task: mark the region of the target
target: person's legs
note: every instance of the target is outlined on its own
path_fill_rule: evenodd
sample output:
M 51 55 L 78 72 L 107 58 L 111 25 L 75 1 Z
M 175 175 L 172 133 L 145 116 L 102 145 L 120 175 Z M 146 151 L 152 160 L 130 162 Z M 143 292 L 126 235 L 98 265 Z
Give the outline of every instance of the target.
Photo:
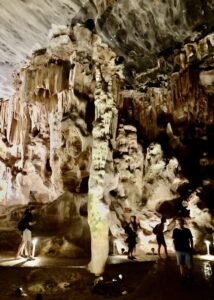
M 161 257 L 160 253 L 161 249 L 161 244 L 158 244 L 158 256 Z
M 158 249 L 157 253 L 158 251 L 158 256 L 161 257 L 161 253 L 160 255 L 161 251 L 161 242 L 159 234 L 158 236 L 157 234 L 156 239 L 158 245 Z
M 31 241 L 27 241 L 27 246 L 28 258 L 32 258 L 32 252 Z
M 27 242 L 25 242 L 23 247 L 20 252 L 20 255 L 23 257 L 27 257 L 27 253 L 26 255 L 27 251 Z
M 178 262 L 181 276 L 183 279 L 187 279 L 190 278 L 192 271 L 192 257 L 191 253 L 187 252 L 179 252 L 177 258 Z M 177 251 L 176 254 L 177 256 Z
M 131 258 L 131 255 L 132 249 L 130 244 L 128 244 L 128 258 Z
M 180 273 L 182 277 L 185 277 L 185 272 L 186 274 L 185 270 L 185 266 L 183 265 L 179 265 Z
M 136 259 L 134 255 L 133 254 L 135 250 L 136 246 L 136 244 L 133 244 L 131 255 L 132 259 Z
M 191 253 L 187 252 L 185 252 L 185 273 L 186 277 L 188 277 L 189 278 L 192 274 L 192 269 L 193 265 L 192 261 L 192 257 Z
M 26 242 L 23 240 L 22 240 L 18 248 L 18 250 L 16 256 L 17 257 L 21 256 L 23 253 L 23 251 L 26 245 Z
M 184 253 L 180 251 L 176 251 L 177 264 L 178 264 L 180 272 L 181 277 L 183 278 L 185 275 L 185 260 Z
M 24 231 L 26 243 L 27 257 L 31 259 L 32 257 L 32 247 L 31 243 L 32 244 L 31 240 L 32 238 L 31 231 L 28 229 L 27 229 Z
M 21 255 L 24 257 L 27 257 L 28 255 L 27 249 L 27 245 L 26 244 Z
M 134 258 L 133 254 L 134 248 L 133 244 L 129 244 L 128 249 L 128 257 L 129 259 L 133 259 Z
M 23 255 L 23 252 L 26 246 L 26 240 L 27 242 L 26 238 L 26 234 L 25 229 L 22 233 L 22 240 L 19 245 L 16 256 L 18 259 L 18 257 Z
M 163 234 L 159 235 L 157 235 L 158 252 L 159 257 L 161 257 L 161 246 L 163 246 L 165 250 L 165 254 L 167 258 L 168 256 L 165 240 Z
M 166 243 L 163 244 L 163 245 L 166 257 L 168 257 L 168 253 Z

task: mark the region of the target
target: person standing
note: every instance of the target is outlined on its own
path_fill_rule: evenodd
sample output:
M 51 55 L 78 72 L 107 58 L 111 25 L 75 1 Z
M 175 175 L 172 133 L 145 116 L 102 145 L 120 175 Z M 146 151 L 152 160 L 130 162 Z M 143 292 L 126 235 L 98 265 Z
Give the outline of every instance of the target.
M 133 256 L 133 253 L 135 249 L 137 242 L 137 237 L 138 223 L 136 221 L 136 216 L 131 216 L 130 221 L 131 222 L 127 224 L 125 228 L 125 231 L 128 237 L 127 237 L 126 241 L 128 245 L 128 259 L 135 260 L 133 259 L 137 259 Z
M 172 236 L 177 259 L 177 263 L 179 267 L 180 273 L 182 278 L 189 278 L 190 275 L 192 270 L 192 259 L 193 243 L 193 239 L 191 231 L 188 228 L 184 227 L 184 223 L 185 225 L 184 219 L 180 218 L 177 222 L 177 228 L 174 229 L 173 232 Z
M 19 223 L 19 227 L 22 232 L 22 240 L 18 248 L 17 254 L 16 257 L 18 258 L 23 255 L 25 250 L 26 250 L 28 259 L 33 259 L 32 254 L 32 225 L 36 224 L 33 221 L 33 213 L 32 215 L 33 208 L 31 207 L 32 208 L 27 208 L 24 213 L 23 219 Z
M 161 246 L 165 247 L 164 248 L 166 258 L 168 258 L 168 253 L 166 244 L 164 236 L 164 225 L 166 221 L 166 218 L 164 217 L 161 218 L 161 223 L 157 224 L 154 229 L 154 233 L 156 234 L 156 238 L 158 246 L 158 254 L 160 258 L 161 256 Z

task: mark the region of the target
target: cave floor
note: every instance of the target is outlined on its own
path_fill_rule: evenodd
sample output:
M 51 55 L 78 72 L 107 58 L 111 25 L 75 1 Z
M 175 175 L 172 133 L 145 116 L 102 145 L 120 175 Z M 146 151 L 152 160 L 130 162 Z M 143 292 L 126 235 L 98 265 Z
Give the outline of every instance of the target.
M 174 255 L 170 255 L 170 259 L 158 259 L 154 256 L 142 256 L 136 261 L 128 261 L 126 257 L 122 256 L 110 256 L 104 276 L 104 285 L 102 285 L 93 292 L 93 288 L 95 277 L 86 270 L 88 260 L 49 258 L 38 257 L 33 261 L 28 262 L 24 259 L 15 260 L 9 253 L 5 254 L 0 253 L 0 300 L 11 300 L 20 298 L 16 293 L 17 287 L 22 287 L 26 295 L 23 299 L 52 300 L 90 300 L 113 299 L 136 300 L 209 300 L 214 300 L 214 258 L 206 256 L 194 258 L 194 268 L 192 281 L 186 282 L 181 282 L 178 272 Z M 119 274 L 123 274 L 123 283 L 112 284 L 112 278 L 116 278 Z

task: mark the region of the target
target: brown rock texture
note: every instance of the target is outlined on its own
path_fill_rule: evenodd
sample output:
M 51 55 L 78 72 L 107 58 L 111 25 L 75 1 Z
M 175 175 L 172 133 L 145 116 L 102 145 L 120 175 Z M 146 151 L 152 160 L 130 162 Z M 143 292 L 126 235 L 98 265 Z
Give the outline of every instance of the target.
M 214 34 L 210 33 L 174 49 L 160 54 L 157 60 L 157 64 L 145 70 L 131 67 L 127 60 L 118 55 L 95 30 L 86 24 L 78 24 L 74 26 L 52 26 L 47 47 L 34 51 L 31 59 L 14 74 L 15 96 L 9 100 L 0 100 L 0 180 L 1 227 L 7 226 L 12 232 L 24 208 L 29 203 L 33 203 L 37 208 L 38 221 L 34 231 L 41 236 L 40 252 L 47 255 L 84 256 L 90 253 L 89 245 L 91 241 L 91 262 L 88 268 L 95 274 L 102 274 L 109 251 L 109 229 L 112 244 L 120 254 L 126 246 L 123 225 L 131 215 L 136 215 L 140 224 L 138 251 L 149 252 L 154 245 L 155 238 L 151 229 L 162 214 L 168 218 L 168 230 L 173 229 L 175 217 L 186 216 L 195 238 L 196 249 L 201 250 L 204 238 L 212 239 L 214 206 L 211 200 L 213 193 L 213 106 L 212 101 L 213 91 Z M 99 11 L 104 11 L 115 3 L 106 1 L 106 6 Z M 171 238 L 168 232 L 167 241 Z

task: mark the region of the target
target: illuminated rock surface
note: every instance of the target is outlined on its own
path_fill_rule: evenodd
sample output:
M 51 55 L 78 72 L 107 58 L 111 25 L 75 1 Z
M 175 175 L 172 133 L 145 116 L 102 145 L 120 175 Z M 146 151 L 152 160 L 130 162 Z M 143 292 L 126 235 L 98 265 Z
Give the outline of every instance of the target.
M 188 217 L 188 223 L 194 234 L 196 250 L 204 252 L 204 239 L 212 240 L 214 207 L 213 202 L 213 155 L 214 35 L 212 27 L 213 13 L 213 1 L 196 1 L 194 10 L 188 1 L 173 2 L 163 1 L 162 5 L 148 1 L 132 1 L 132 7 L 126 1 L 83 1 L 78 3 L 65 0 L 56 6 L 52 2 L 53 16 L 36 27 L 39 16 L 45 21 L 50 13 L 49 1 L 39 3 L 17 1 L 17 23 L 25 10 L 32 17 L 16 24 L 19 40 L 5 20 L 9 16 L 13 19 L 16 10 L 2 1 L 0 5 L 3 9 L 0 19 L 4 48 L 0 47 L 3 70 L 0 80 L 5 87 L 2 91 L 0 105 L 0 226 L 5 238 L 2 243 L 6 249 L 13 246 L 7 240 L 6 228 L 18 243 L 18 235 L 14 229 L 26 205 L 30 202 L 36 206 L 37 221 L 34 232 L 41 237 L 39 249 L 42 254 L 73 257 L 92 256 L 89 270 L 96 274 L 102 274 L 109 251 L 119 253 L 126 248 L 123 225 L 132 215 L 136 215 L 141 226 L 137 252 L 150 252 L 156 241 L 151 229 L 163 214 L 168 218 L 166 239 L 171 250 L 171 231 L 175 224 L 174 218 L 180 216 Z M 13 76 L 15 95 L 8 100 L 10 85 L 4 84 L 7 79 L 7 74 L 18 61 L 20 64 Z M 53 25 L 49 33 L 47 32 L 53 20 L 62 25 Z M 33 15 L 38 4 L 41 14 Z M 31 53 L 34 42 L 41 43 Z M 67 12 L 57 19 L 56 14 L 61 15 L 61 8 Z M 6 42 L 6 37 L 10 32 L 11 41 Z M 27 63 L 21 62 L 29 54 Z M 84 2 L 86 7 L 78 12 Z M 32 21 L 32 27 L 25 25 Z
M 60 1 L 54 0 L 50 2 L 49 0 L 16 0 L 10 3 L 6 0 L 2 0 L 0 4 L 1 15 L 0 16 L 0 34 L 1 38 L 0 51 L 0 63 L 1 67 L 0 78 L 1 97 L 11 96 L 12 92 L 12 87 L 9 80 L 10 75 L 14 68 L 25 60 L 30 55 L 32 51 L 47 45 L 47 34 L 52 24 L 60 24 L 65 25 L 73 23 L 77 21 L 85 22 L 89 18 L 95 19 L 97 30 L 110 45 L 119 53 L 125 57 L 130 68 L 134 67 L 140 70 L 145 70 L 156 65 L 157 54 L 162 51 L 167 52 L 183 43 L 186 40 L 191 41 L 200 37 L 211 30 L 213 26 L 214 12 L 214 5 L 212 0 L 195 0 L 193 5 L 191 0 L 172 1 L 168 0 L 164 1 L 136 0 L 129 2 L 122 0 L 118 1 L 114 0 L 64 0 Z

